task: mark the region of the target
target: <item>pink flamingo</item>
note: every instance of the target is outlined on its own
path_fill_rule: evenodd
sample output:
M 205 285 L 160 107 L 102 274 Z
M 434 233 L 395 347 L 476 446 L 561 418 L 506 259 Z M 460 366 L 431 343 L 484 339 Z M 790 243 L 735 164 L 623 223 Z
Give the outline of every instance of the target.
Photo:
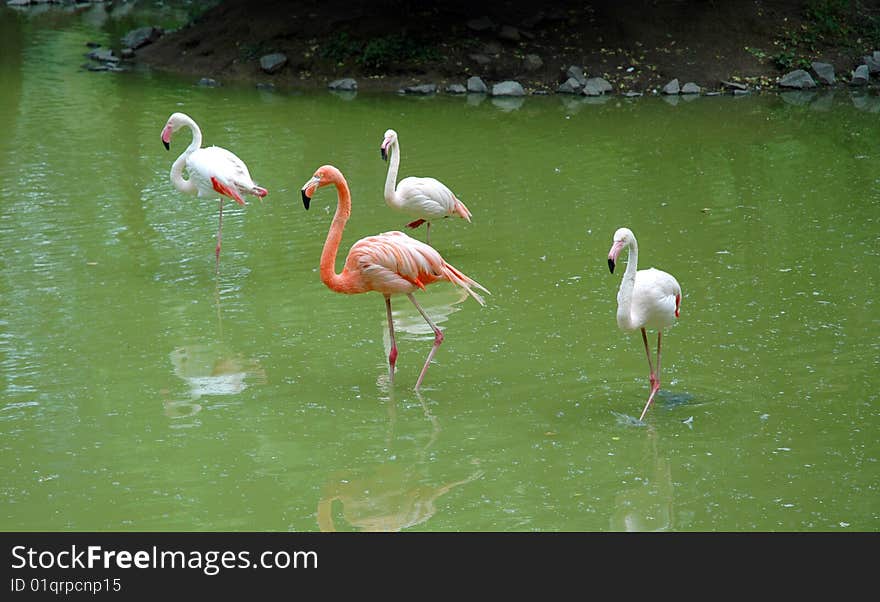
M 430 233 L 431 221 L 456 215 L 470 222 L 472 213 L 452 192 L 446 185 L 433 178 L 411 177 L 404 178 L 395 186 L 400 160 L 400 152 L 398 134 L 390 128 L 385 133 L 380 149 L 383 160 L 387 160 L 390 151 L 391 158 L 385 184 L 384 195 L 386 204 L 393 209 L 400 211 L 418 219 L 407 224 L 408 228 L 416 228 L 426 222 L 426 242 L 430 245 Z
M 207 197 L 219 194 L 219 202 L 220 214 L 215 253 L 218 266 L 221 245 L 224 196 L 233 199 L 242 206 L 246 204 L 241 195 L 251 194 L 261 198 L 268 194 L 267 190 L 254 183 L 244 162 L 234 154 L 227 150 L 216 146 L 201 148 L 202 136 L 200 128 L 192 118 L 183 113 L 175 112 L 169 118 L 162 131 L 161 138 L 166 150 L 170 150 L 170 143 L 173 134 L 183 127 L 189 127 L 192 133 L 192 140 L 190 144 L 173 164 L 170 173 L 171 182 L 177 190 L 190 194 L 196 193 L 200 197 Z M 187 169 L 190 178 L 186 181 L 182 176 L 184 165 Z
M 671 326 L 680 315 L 681 287 L 675 278 L 666 272 L 652 268 L 638 271 L 638 245 L 633 232 L 627 228 L 620 228 L 614 234 L 613 243 L 608 255 L 609 270 L 613 273 L 618 256 L 624 248 L 629 248 L 627 267 L 622 279 L 617 298 L 617 324 L 623 330 L 641 330 L 649 365 L 651 390 L 649 397 L 639 420 L 643 419 L 660 386 L 661 336 L 662 328 Z M 658 329 L 657 342 L 657 369 L 655 375 L 648 343 L 646 328 L 654 328 Z
M 305 209 L 309 209 L 311 197 L 318 188 L 331 184 L 337 188 L 337 208 L 320 258 L 320 276 L 325 285 L 333 291 L 346 294 L 355 294 L 375 291 L 384 294 L 391 345 L 388 361 L 392 380 L 398 353 L 394 333 L 391 304 L 391 295 L 405 294 L 433 330 L 435 340 L 414 387 L 418 391 L 431 361 L 444 338 L 442 331 L 431 320 L 413 296 L 413 292 L 437 281 L 447 280 L 464 289 L 483 306 L 485 301 L 472 287 L 488 292 L 485 288 L 447 263 L 435 249 L 396 230 L 360 239 L 351 247 L 341 273 L 335 273 L 335 263 L 344 228 L 351 214 L 351 197 L 349 187 L 342 173 L 333 165 L 324 165 L 317 170 L 312 178 L 302 186 L 301 194 Z

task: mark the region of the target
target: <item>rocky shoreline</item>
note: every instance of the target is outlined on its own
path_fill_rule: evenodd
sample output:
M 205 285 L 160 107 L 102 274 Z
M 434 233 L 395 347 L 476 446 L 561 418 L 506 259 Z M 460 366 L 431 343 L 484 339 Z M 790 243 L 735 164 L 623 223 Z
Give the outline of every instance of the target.
M 726 94 L 741 95 L 785 90 L 863 89 L 872 94 L 880 87 L 880 50 L 870 48 L 868 40 L 880 40 L 880 34 L 854 42 L 811 33 L 817 26 L 803 7 L 822 4 L 816 0 L 808 2 L 768 0 L 737 23 L 737 9 L 699 10 L 701 3 L 681 0 L 678 14 L 655 3 L 641 11 L 617 7 L 628 3 L 585 3 L 549 2 L 542 8 L 511 0 L 500 10 L 488 4 L 487 14 L 465 18 L 470 5 L 448 0 L 443 9 L 426 2 L 426 11 L 417 15 L 387 15 L 374 23 L 365 12 L 332 18 L 344 5 L 335 0 L 299 0 L 292 2 L 225 0 L 174 31 L 148 24 L 132 29 L 108 48 L 91 43 L 84 70 L 116 72 L 144 68 L 191 77 L 198 86 L 247 85 L 278 92 L 325 88 L 335 93 L 351 94 L 361 90 L 423 96 L 480 94 L 492 97 L 543 95 L 593 98 L 655 96 L 690 98 Z M 418 46 L 403 35 L 382 33 L 405 29 L 418 15 L 438 31 L 433 38 L 422 31 Z M 6 0 L 9 6 L 44 4 L 53 0 Z M 880 11 L 870 16 L 880 33 Z M 379 1 L 381 5 L 406 6 L 407 2 Z M 80 4 L 82 0 L 54 0 L 62 4 Z M 785 50 L 770 57 L 772 45 Z M 236 26 L 246 17 L 251 27 Z M 312 37 L 301 38 L 299 31 L 308 31 Z M 720 36 L 716 27 L 730 30 Z M 849 31 L 843 21 L 839 29 Z

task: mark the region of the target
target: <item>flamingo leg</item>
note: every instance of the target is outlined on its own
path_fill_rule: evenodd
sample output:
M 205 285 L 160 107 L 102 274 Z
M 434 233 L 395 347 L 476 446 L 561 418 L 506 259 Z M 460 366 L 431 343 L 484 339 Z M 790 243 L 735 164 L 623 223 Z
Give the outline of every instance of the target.
M 657 361 L 657 370 L 655 374 L 651 365 L 650 351 L 648 349 L 647 336 L 645 330 L 642 328 L 643 337 L 648 357 L 649 366 L 651 370 L 651 391 L 648 399 L 639 420 L 642 421 L 660 388 L 660 367 L 661 357 L 660 353 L 661 349 L 661 331 L 658 330 Z
M 431 320 L 415 299 L 412 293 L 408 293 L 407 296 L 435 333 L 435 338 L 433 346 L 429 353 L 416 383 L 415 388 L 416 392 L 420 387 L 429 365 L 441 343 L 443 342 L 444 336 L 442 332 Z
M 390 378 L 392 383 L 393 381 L 396 361 L 398 354 L 395 338 L 390 296 L 385 296 L 386 308 L 388 323 L 391 347 L 388 359 L 389 359 Z
M 217 244 L 215 249 L 215 253 L 217 265 L 219 269 L 219 259 L 221 247 L 222 231 L 223 205 L 223 198 L 224 197 L 220 196 L 219 203 L 219 223 L 217 237 Z
M 426 227 L 426 244 L 430 245 L 430 233 L 431 223 L 432 222 L 428 221 Z

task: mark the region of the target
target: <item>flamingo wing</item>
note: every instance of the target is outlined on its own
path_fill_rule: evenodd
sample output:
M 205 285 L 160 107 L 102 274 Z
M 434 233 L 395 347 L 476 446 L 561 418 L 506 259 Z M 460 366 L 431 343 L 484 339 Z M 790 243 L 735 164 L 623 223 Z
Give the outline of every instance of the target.
M 633 323 L 640 324 L 646 328 L 661 328 L 671 326 L 678 315 L 681 297 L 681 288 L 677 280 L 669 273 L 653 268 L 637 271 L 633 292 L 632 303 L 632 315 Z
M 190 175 L 196 182 L 200 196 L 212 196 L 216 193 L 224 194 L 244 205 L 241 193 L 251 193 L 256 186 L 252 179 L 244 162 L 234 154 L 223 148 L 212 146 L 203 149 L 199 149 L 190 154 L 187 160 L 187 165 Z
M 410 293 L 419 288 L 424 289 L 426 285 L 444 277 L 444 261 L 438 252 L 431 247 L 414 239 L 399 231 L 392 231 L 361 239 L 352 246 L 346 261 L 346 269 L 359 274 L 366 290 L 375 290 L 388 294 Z
M 407 177 L 398 183 L 396 192 L 402 202 L 402 210 L 416 217 L 428 220 L 437 219 L 455 214 L 456 204 L 457 199 L 450 189 L 439 181 L 433 178 Z

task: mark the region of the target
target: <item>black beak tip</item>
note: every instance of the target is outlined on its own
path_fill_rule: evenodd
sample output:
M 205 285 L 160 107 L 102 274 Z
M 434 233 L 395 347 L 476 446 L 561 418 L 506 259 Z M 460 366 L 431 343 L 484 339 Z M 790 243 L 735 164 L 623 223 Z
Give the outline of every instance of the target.
M 302 190 L 301 193 L 303 204 L 305 209 L 308 210 L 310 205 L 310 198 L 307 194 L 305 190 Z
M 383 161 L 386 160 L 387 160 L 387 152 L 385 148 L 383 147 L 384 148 L 380 148 L 380 153 Z
M 611 273 L 613 274 L 615 266 L 615 263 L 613 259 L 612 258 L 608 258 L 608 265 Z
M 163 140 L 163 145 L 165 146 L 166 150 L 170 150 L 170 144 L 167 142 Z

